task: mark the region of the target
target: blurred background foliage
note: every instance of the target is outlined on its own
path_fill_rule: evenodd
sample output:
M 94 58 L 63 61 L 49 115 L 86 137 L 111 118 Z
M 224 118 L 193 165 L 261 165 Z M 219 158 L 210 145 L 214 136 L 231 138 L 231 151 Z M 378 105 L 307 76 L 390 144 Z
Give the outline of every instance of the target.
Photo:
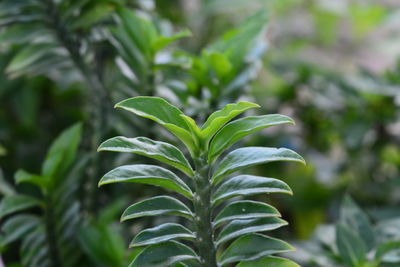
M 284 179 L 293 189 L 294 197 L 258 196 L 259 200 L 273 201 L 291 225 L 277 234 L 296 241 L 298 252 L 289 255 L 305 266 L 397 266 L 400 259 L 400 59 L 400 3 L 395 0 L 179 0 L 0 0 L 0 7 L 0 169 L 0 218 L 2 222 L 0 249 L 2 261 L 8 266 L 125 266 L 137 251 L 127 249 L 129 232 L 135 233 L 146 225 L 158 225 L 162 219 L 143 219 L 132 225 L 119 224 L 117 216 L 128 203 L 159 191 L 145 186 L 116 186 L 97 190 L 98 179 L 111 167 L 137 160 L 130 155 L 98 154 L 95 149 L 107 137 L 117 135 L 155 137 L 177 142 L 159 127 L 111 109 L 114 103 L 134 95 L 155 95 L 165 97 L 200 122 L 215 109 L 233 101 L 250 100 L 262 105 L 259 114 L 280 113 L 296 118 L 296 126 L 265 130 L 260 136 L 247 138 L 245 144 L 289 147 L 299 152 L 307 161 L 307 167 L 275 164 L 258 168 L 256 172 Z M 361 247 L 365 241 L 365 248 L 355 252 L 356 260 L 351 260 L 342 246 Z M 70 126 L 78 122 L 83 122 L 80 133 L 71 134 Z M 57 168 L 60 161 L 66 164 L 58 175 L 46 169 Z M 354 226 L 353 220 L 366 222 L 363 227 Z M 81 140 L 75 156 L 73 144 Z M 64 242 L 74 244 L 72 248 L 63 246 Z M 351 240 L 345 239 L 349 232 L 353 233 Z M 367 235 L 374 236 L 369 240 L 362 239 Z M 69 258 L 71 248 L 75 257 Z

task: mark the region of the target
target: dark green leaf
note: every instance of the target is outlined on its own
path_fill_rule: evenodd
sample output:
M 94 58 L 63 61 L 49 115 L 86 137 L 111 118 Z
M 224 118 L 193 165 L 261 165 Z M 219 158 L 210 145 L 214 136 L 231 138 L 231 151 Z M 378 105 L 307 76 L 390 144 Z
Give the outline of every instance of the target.
M 338 224 L 336 227 L 336 244 L 340 255 L 344 262 L 345 263 L 350 266 L 359 266 L 366 261 L 366 257 L 367 251 L 363 241 L 360 236 L 357 235 L 357 232 L 354 232 L 353 230 L 342 224 Z
M 212 198 L 213 203 L 217 204 L 222 201 L 233 197 L 240 196 L 251 195 L 263 193 L 283 193 L 292 194 L 290 187 L 285 183 L 277 179 L 250 175 L 240 175 L 226 181 L 213 193 Z
M 271 257 L 265 257 L 257 260 L 240 262 L 236 267 L 264 267 L 268 266 L 275 267 L 301 267 L 301 266 L 294 262 L 288 259 L 278 257 L 274 257 L 270 256 Z
M 2 218 L 7 215 L 40 205 L 41 204 L 39 200 L 33 197 L 19 194 L 20 195 L 11 195 L 3 198 L 0 204 L 0 218 Z
M 272 162 L 277 161 L 292 161 L 299 162 L 305 164 L 305 162 L 303 158 L 295 152 L 289 149 L 283 148 L 252 147 L 246 147 L 237 149 L 229 153 L 219 164 L 216 171 L 214 172 L 212 180 L 214 184 L 220 182 L 225 176 L 229 174 L 245 168 L 260 164 Z
M 42 166 L 42 175 L 51 179 L 58 179 L 62 178 L 65 173 L 75 159 L 76 153 L 80 142 L 82 127 L 82 123 L 77 123 L 63 131 L 52 144 L 48 152 L 45 160 Z
M 288 224 L 287 222 L 279 218 L 275 217 L 269 217 L 267 218 L 262 218 L 243 220 L 236 220 L 231 222 L 226 226 L 222 230 L 219 235 L 217 239 L 217 244 L 219 245 L 222 243 L 246 234 L 268 231 L 276 229 Z
M 124 137 L 115 137 L 106 141 L 101 144 L 98 150 L 101 151 L 109 151 L 124 152 L 133 153 L 145 156 L 156 159 L 164 163 L 168 164 L 177 168 L 185 173 L 190 176 L 193 176 L 193 171 L 189 163 L 180 150 L 174 146 L 170 144 L 163 142 L 158 141 L 154 141 L 145 137 L 128 138 Z
M 202 137 L 206 140 L 206 146 L 209 140 L 213 137 L 216 132 L 232 119 L 241 113 L 251 108 L 260 107 L 256 104 L 245 102 L 238 102 L 238 103 L 226 105 L 223 109 L 215 112 L 210 115 L 207 120 L 204 124 L 201 129 L 201 133 Z
M 18 170 L 15 174 L 15 181 L 17 184 L 22 183 L 29 183 L 34 184 L 40 187 L 41 188 L 46 188 L 46 186 L 49 180 L 47 177 L 44 177 L 39 175 L 31 174 L 23 170 Z
M 129 266 L 130 267 L 164 267 L 175 266 L 176 263 L 181 263 L 190 260 L 196 260 L 197 256 L 193 250 L 186 246 L 177 242 L 173 241 L 169 241 L 164 243 L 149 246 L 139 254 Z
M 122 215 L 121 220 L 122 221 L 135 218 L 146 216 L 171 215 L 181 216 L 186 217 L 192 217 L 192 213 L 188 207 L 187 207 L 181 202 L 171 197 L 167 196 L 158 196 L 152 198 L 141 201 L 130 206 L 126 209 Z
M 400 261 L 400 241 L 389 241 L 391 242 L 384 243 L 379 246 L 378 247 L 375 256 L 375 260 L 378 262 L 399 263 Z
M 0 241 L 0 247 L 8 244 L 17 240 L 26 235 L 40 223 L 38 217 L 31 215 L 16 215 L 4 222 L 1 229 L 4 234 L 4 238 Z
M 163 99 L 156 97 L 135 97 L 133 98 L 127 99 L 118 103 L 115 107 L 118 107 L 134 113 L 139 116 L 147 118 L 152 120 L 158 123 L 166 128 L 180 139 L 188 148 L 192 152 L 194 152 L 196 148 L 195 142 L 191 134 L 191 128 L 186 121 L 181 115 L 184 115 L 180 110 Z
M 137 234 L 130 244 L 130 247 L 149 245 L 157 244 L 171 240 L 180 238 L 187 239 L 194 239 L 195 237 L 191 231 L 179 224 L 173 223 L 167 223 L 156 227 L 144 230 Z
M 259 259 L 263 257 L 278 253 L 293 251 L 294 249 L 293 247 L 285 242 L 278 239 L 273 238 L 258 234 L 251 234 L 242 237 L 232 243 L 225 251 L 221 256 L 220 261 L 221 265 L 225 265 L 229 263 L 240 261 L 249 261 Z M 276 266 L 274 265 L 263 265 L 266 266 Z
M 244 118 L 231 122 L 226 125 L 215 135 L 210 144 L 209 155 L 209 162 L 212 162 L 224 151 L 239 140 L 244 137 L 259 130 L 272 126 L 282 124 L 290 123 L 294 123 L 292 119 L 286 116 L 278 114 L 274 114 L 270 115 L 258 116 L 253 116 Z
M 7 68 L 7 71 L 11 73 L 15 72 L 19 72 L 23 70 L 24 68 L 28 67 L 39 60 L 53 49 L 54 49 L 55 45 L 53 44 L 36 44 L 34 45 L 29 45 L 22 49 L 12 60 Z
M 117 10 L 117 12 L 119 17 L 125 30 L 128 34 L 130 38 L 136 45 L 139 49 L 146 57 L 149 61 L 153 56 L 151 49 L 151 45 L 156 39 L 158 35 L 156 29 L 153 24 L 149 21 L 138 16 L 130 10 L 126 8 L 121 8 Z
M 341 204 L 340 220 L 343 224 L 357 232 L 363 241 L 367 249 L 370 250 L 374 247 L 375 241 L 375 234 L 370 221 L 366 214 L 359 208 L 349 196 L 346 196 L 343 201 L 342 206 Z
M 261 202 L 246 200 L 243 201 L 236 201 L 229 204 L 218 214 L 214 220 L 214 225 L 218 226 L 222 223 L 233 220 L 245 219 L 249 219 L 269 217 L 277 217 L 281 215 L 276 208 L 267 204 Z
M 169 45 L 174 42 L 185 37 L 187 37 L 191 36 L 191 32 L 190 31 L 186 29 L 170 36 L 159 36 L 152 45 L 151 45 L 154 52 L 155 53 L 161 50 Z
M 172 172 L 164 168 L 153 165 L 146 165 L 139 164 L 135 165 L 129 165 L 118 167 L 112 170 L 103 176 L 99 183 L 99 187 L 106 184 L 124 182 L 140 183 L 158 186 L 177 192 L 191 199 L 193 195 L 189 187 L 177 176 Z

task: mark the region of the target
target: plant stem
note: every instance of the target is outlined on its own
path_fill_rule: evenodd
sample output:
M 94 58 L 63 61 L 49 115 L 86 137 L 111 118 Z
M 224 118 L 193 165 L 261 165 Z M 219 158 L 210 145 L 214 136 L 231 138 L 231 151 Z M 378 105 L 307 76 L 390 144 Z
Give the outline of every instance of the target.
M 95 213 L 97 204 L 97 183 L 100 171 L 99 169 L 102 165 L 99 156 L 97 152 L 97 148 L 107 132 L 108 122 L 109 107 L 111 107 L 111 98 L 101 79 L 101 74 L 91 67 L 85 62 L 84 57 L 79 50 L 80 45 L 79 41 L 65 26 L 61 20 L 58 8 L 52 0 L 44 0 L 50 20 L 49 27 L 53 29 L 57 38 L 60 43 L 68 52 L 73 63 L 80 73 L 90 90 L 90 96 L 88 99 L 89 127 L 87 134 L 89 142 L 88 149 L 91 156 L 91 160 L 89 168 L 87 168 L 87 174 L 89 178 L 88 196 L 85 207 L 89 214 Z
M 61 263 L 59 252 L 59 248 L 57 242 L 55 225 L 54 216 L 54 211 L 52 205 L 52 200 L 50 196 L 47 196 L 46 202 L 47 204 L 45 211 L 45 219 L 46 235 L 47 241 L 49 245 L 49 252 L 51 263 L 53 267 L 58 267 L 62 266 L 62 261 Z
M 196 170 L 194 178 L 195 182 L 195 192 L 196 192 L 194 200 L 195 222 L 196 234 L 198 253 L 200 257 L 201 266 L 208 267 L 217 267 L 216 254 L 216 248 L 214 240 L 212 221 L 212 210 L 210 198 L 211 197 L 210 166 L 207 162 L 207 157 L 205 153 L 204 155 L 194 159 Z

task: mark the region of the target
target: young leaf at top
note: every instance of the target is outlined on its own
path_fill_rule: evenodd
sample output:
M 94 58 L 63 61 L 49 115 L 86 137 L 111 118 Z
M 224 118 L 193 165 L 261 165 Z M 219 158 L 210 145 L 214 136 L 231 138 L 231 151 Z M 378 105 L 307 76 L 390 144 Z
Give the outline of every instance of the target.
M 188 148 L 193 155 L 197 148 L 196 143 L 191 133 L 191 128 L 186 121 L 181 115 L 184 115 L 180 110 L 163 99 L 156 97 L 134 97 L 120 102 L 115 105 L 115 107 L 122 108 L 128 111 L 135 113 L 136 115 L 150 119 L 158 123 L 168 129 L 172 133 L 178 137 Z
M 168 143 L 157 141 L 152 140 L 145 137 L 128 138 L 120 136 L 121 137 L 114 137 L 104 142 L 99 146 L 98 151 L 105 151 L 126 152 L 133 153 L 155 159 L 172 166 L 182 171 L 191 177 L 193 175 L 193 171 L 189 163 L 183 154 L 179 149 L 172 145 Z
M 243 112 L 247 110 L 252 108 L 259 107 L 259 105 L 247 102 L 238 102 L 238 103 L 226 105 L 223 109 L 215 112 L 211 114 L 203 125 L 201 129 L 201 134 L 205 141 L 205 145 L 208 146 L 208 143 L 218 130 L 222 128 L 225 124 L 238 115 Z
M 278 239 L 273 238 L 269 237 L 259 234 L 251 234 L 242 237 L 232 243 L 221 256 L 220 261 L 221 265 L 225 265 L 229 263 L 240 261 L 246 261 L 255 260 L 272 254 L 286 252 L 294 250 L 294 248 L 285 242 Z
M 172 172 L 159 166 L 138 164 L 139 165 L 131 165 L 121 166 L 114 169 L 109 172 L 102 177 L 99 183 L 99 187 L 105 184 L 125 182 L 140 183 L 158 186 L 174 191 L 183 195 L 188 198 L 192 198 L 193 194 L 189 187 L 177 176 Z
M 289 149 L 283 148 L 252 147 L 243 147 L 235 150 L 229 153 L 219 164 L 217 169 L 214 173 L 212 179 L 214 184 L 220 182 L 225 176 L 229 174 L 245 168 L 260 164 L 277 161 L 292 161 L 299 162 L 305 164 L 305 162 L 303 158 L 295 152 Z
M 224 151 L 239 140 L 244 137 L 259 130 L 276 125 L 291 123 L 294 123 L 292 119 L 286 116 L 278 114 L 270 114 L 272 115 L 256 116 L 247 117 L 240 119 L 236 120 L 227 124 L 215 135 L 210 144 L 209 153 L 209 162 L 212 162 Z
M 158 196 L 141 201 L 130 206 L 122 213 L 121 221 L 147 216 L 170 215 L 174 215 L 186 217 L 190 218 L 192 215 L 192 213 L 188 207 L 187 207 L 181 202 L 171 197 L 167 196 Z

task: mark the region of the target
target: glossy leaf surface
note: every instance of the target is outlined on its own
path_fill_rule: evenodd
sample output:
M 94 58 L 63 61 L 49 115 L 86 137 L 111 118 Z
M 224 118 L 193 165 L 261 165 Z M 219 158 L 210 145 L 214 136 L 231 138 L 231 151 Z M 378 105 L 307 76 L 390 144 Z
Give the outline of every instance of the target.
M 271 217 L 267 218 L 262 218 L 243 220 L 236 220 L 231 222 L 223 228 L 219 235 L 217 239 L 217 244 L 219 245 L 224 242 L 243 235 L 251 233 L 262 232 L 276 229 L 282 226 L 287 225 L 287 222 L 279 218 L 275 217 Z
M 133 153 L 155 159 L 175 167 L 189 175 L 193 175 L 193 171 L 189 163 L 180 150 L 174 146 L 168 143 L 157 141 L 152 140 L 148 138 L 144 137 L 129 138 L 120 136 L 112 138 L 106 141 L 101 144 L 98 150 L 101 151 L 107 151 L 124 152 Z
M 180 110 L 163 99 L 156 97 L 134 97 L 122 101 L 116 104 L 115 107 L 121 108 L 134 113 L 139 116 L 150 119 L 158 123 L 168 129 L 172 133 L 178 137 L 188 148 L 192 153 L 196 147 L 193 138 L 190 133 L 191 130 L 185 119 L 183 119 L 181 115 L 184 115 Z
M 286 116 L 278 114 L 270 114 L 272 115 L 256 116 L 251 116 L 236 120 L 227 124 L 215 135 L 210 144 L 209 153 L 209 162 L 213 162 L 219 155 L 232 145 L 242 138 L 259 130 L 276 125 L 290 123 L 294 123 L 292 119 Z
M 259 234 L 251 234 L 242 237 L 232 243 L 225 251 L 221 256 L 220 262 L 223 265 L 234 262 L 241 261 L 246 260 L 244 261 L 254 260 L 270 255 L 294 250 L 294 248 L 285 242 L 281 241 L 281 240 L 269 237 Z
M 155 228 L 146 229 L 137 234 L 130 244 L 130 247 L 149 245 L 165 242 L 170 240 L 179 238 L 184 239 L 192 239 L 196 237 L 194 235 L 191 231 L 179 224 L 173 223 L 167 223 L 159 226 L 153 227 Z
M 214 221 L 214 225 L 217 226 L 222 223 L 234 220 L 245 219 L 249 219 L 270 217 L 274 217 L 281 216 L 277 209 L 269 205 L 262 202 L 253 201 L 247 200 L 241 201 L 236 201 L 229 204 L 217 215 Z
M 216 204 L 222 201 L 233 197 L 251 195 L 263 193 L 281 193 L 292 194 L 290 187 L 284 182 L 274 178 L 269 178 L 257 176 L 249 175 L 239 175 L 228 180 L 221 184 L 212 195 L 212 201 Z
M 213 175 L 213 183 L 217 183 L 221 181 L 225 176 L 236 171 L 256 165 L 270 162 L 281 161 L 293 161 L 303 163 L 305 163 L 304 159 L 299 155 L 295 152 L 289 149 L 283 148 L 252 147 L 243 147 L 235 150 L 229 153 L 219 164 L 216 171 Z
M 192 198 L 192 193 L 189 187 L 177 176 L 172 172 L 164 168 L 153 165 L 145 165 L 139 164 L 137 165 L 129 165 L 118 167 L 112 170 L 103 176 L 99 182 L 99 186 L 112 183 L 128 182 L 148 184 L 162 187 L 179 193 L 189 198 Z
M 288 259 L 278 257 L 274 257 L 270 256 L 271 257 L 265 257 L 257 260 L 249 261 L 243 261 L 239 263 L 236 267 L 264 267 L 268 266 L 279 267 L 301 267 L 298 264 Z
M 235 117 L 241 113 L 251 108 L 260 107 L 256 104 L 245 102 L 238 102 L 238 103 L 226 105 L 223 109 L 215 112 L 209 116 L 207 120 L 202 127 L 201 135 L 207 140 L 210 140 L 214 134 L 228 122 Z
M 135 218 L 147 216 L 170 215 L 174 215 L 186 217 L 191 217 L 192 213 L 189 208 L 186 207 L 183 203 L 179 201 L 174 198 L 167 196 L 159 196 L 147 199 L 134 204 L 128 207 L 122 214 L 121 221 L 123 221 Z
M 175 264 L 183 262 L 189 260 L 196 260 L 197 256 L 194 251 L 185 245 L 174 241 L 168 241 L 168 242 L 152 245 L 143 250 L 134 260 L 128 267 L 156 267 L 177 266 L 173 264 Z

